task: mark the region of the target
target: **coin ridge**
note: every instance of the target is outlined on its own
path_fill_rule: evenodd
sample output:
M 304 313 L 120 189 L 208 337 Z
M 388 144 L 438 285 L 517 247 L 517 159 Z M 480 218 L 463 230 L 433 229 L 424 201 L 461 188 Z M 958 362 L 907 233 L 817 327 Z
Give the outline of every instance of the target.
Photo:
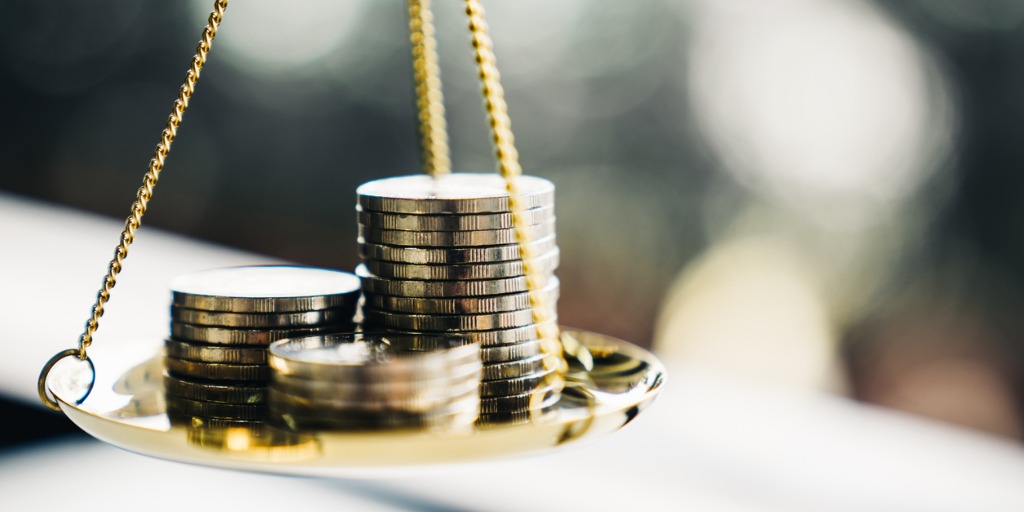
M 217 345 L 202 344 L 170 338 L 165 340 L 165 345 L 167 356 L 179 359 L 201 362 L 237 364 L 266 364 L 267 358 L 267 351 L 265 347 L 259 346 Z
M 356 189 L 358 204 L 364 209 L 370 211 L 417 214 L 476 213 L 506 212 L 511 210 L 508 195 L 502 178 L 492 174 L 472 173 L 453 173 L 440 178 L 422 177 L 418 175 L 376 180 L 365 183 Z M 553 204 L 555 187 L 549 180 L 533 176 L 521 175 L 516 178 L 520 191 L 519 197 L 522 208 L 527 209 Z M 462 187 L 493 187 L 491 192 L 473 197 L 437 197 L 437 186 Z M 427 191 L 414 194 L 409 191 L 418 189 Z
M 356 269 L 356 273 L 361 277 L 364 293 L 404 297 L 463 297 L 501 295 L 524 292 L 528 291 L 526 280 L 523 276 L 490 280 L 462 281 L 434 281 L 385 279 L 371 273 L 364 265 L 360 264 Z M 547 276 L 543 284 L 554 276 Z
M 413 231 L 477 231 L 515 228 L 512 212 L 460 214 L 410 214 L 367 211 L 357 207 L 357 221 L 362 225 L 390 230 Z M 545 206 L 522 211 L 525 225 L 535 225 L 554 219 L 554 206 Z
M 364 320 L 368 323 L 419 331 L 429 332 L 433 331 L 440 332 L 485 331 L 527 326 L 534 322 L 534 317 L 531 309 L 486 314 L 468 315 L 427 315 L 385 312 L 363 307 Z
M 221 345 L 234 345 L 265 346 L 282 339 L 328 333 L 334 330 L 350 327 L 352 324 L 315 326 L 290 329 L 240 329 L 221 327 L 201 326 L 172 322 L 171 327 L 172 337 L 184 341 L 196 342 Z
M 472 247 L 513 244 L 518 242 L 518 236 L 515 229 L 482 230 L 478 231 L 410 231 L 388 230 L 358 225 L 358 239 L 361 243 L 370 242 L 387 245 L 418 247 Z M 555 218 L 550 221 L 526 227 L 526 232 L 530 239 L 540 239 L 555 235 Z
M 522 260 L 488 263 L 437 265 L 427 265 L 386 262 L 368 259 L 362 262 L 370 272 L 379 277 L 385 279 L 442 281 L 459 280 L 487 280 L 521 276 L 525 275 L 524 264 Z M 535 271 L 543 273 L 553 273 L 560 263 L 560 253 L 557 248 L 549 252 L 533 257 L 532 263 Z
M 177 376 L 209 380 L 264 382 L 269 379 L 270 369 L 268 365 L 251 365 L 220 363 L 211 363 L 178 359 L 171 357 L 165 357 L 165 364 L 168 372 Z
M 518 260 L 521 256 L 519 244 L 512 244 L 472 247 L 427 247 L 397 246 L 361 241 L 359 245 L 360 256 L 365 259 L 372 259 L 397 263 L 428 264 L 456 264 L 487 263 Z M 528 247 L 535 254 L 541 254 L 557 248 L 555 235 L 530 241 Z
M 460 314 L 477 314 L 494 313 L 526 309 L 530 307 L 530 298 L 527 292 L 491 296 L 434 298 L 430 297 L 397 297 L 375 294 L 368 294 L 364 296 L 364 301 L 371 307 L 377 310 L 400 313 L 453 315 Z M 549 303 L 556 301 L 559 293 L 559 284 L 557 278 L 552 278 L 541 292 L 547 298 Z
M 186 308 L 172 305 L 171 310 L 171 321 L 199 326 L 214 327 L 260 329 L 264 328 L 275 329 L 280 329 L 310 327 L 351 322 L 355 311 L 355 307 L 341 307 L 304 311 L 269 313 L 244 313 L 206 310 Z

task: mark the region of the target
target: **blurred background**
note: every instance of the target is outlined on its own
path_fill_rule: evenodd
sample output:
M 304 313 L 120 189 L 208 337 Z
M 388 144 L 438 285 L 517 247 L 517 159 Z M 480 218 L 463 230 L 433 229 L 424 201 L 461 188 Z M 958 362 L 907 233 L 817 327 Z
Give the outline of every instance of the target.
M 562 322 L 652 346 L 661 356 L 757 382 L 825 391 L 1015 439 L 1024 437 L 1024 228 L 1024 173 L 1024 3 L 1017 0 L 522 0 L 485 3 L 524 169 L 556 182 L 562 289 L 559 311 Z M 293 3 L 248 0 L 231 4 L 145 221 L 145 225 L 306 264 L 352 269 L 357 261 L 354 189 L 363 181 L 419 171 L 405 3 L 376 0 L 305 0 Z M 196 44 L 210 1 L 0 0 L 0 191 L 123 219 L 129 208 Z M 490 172 L 494 164 L 460 0 L 434 0 L 455 171 Z M 38 414 L 40 428 L 2 436 L 9 444 L 73 428 L 61 418 L 4 400 L 0 414 Z

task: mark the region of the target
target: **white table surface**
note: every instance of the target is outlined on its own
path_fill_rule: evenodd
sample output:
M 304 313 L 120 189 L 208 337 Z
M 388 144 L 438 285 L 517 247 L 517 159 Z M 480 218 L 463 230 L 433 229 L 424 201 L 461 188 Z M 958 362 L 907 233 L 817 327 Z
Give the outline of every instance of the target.
M 1024 511 L 1024 449 L 1012 442 L 819 393 L 765 386 L 703 371 L 680 362 L 669 362 L 669 378 L 664 392 L 650 409 L 620 433 L 594 443 L 544 455 L 455 467 L 420 476 L 360 481 L 301 479 L 228 472 L 161 461 L 124 452 L 97 442 L 63 441 L 27 446 L 0 456 L 0 510 L 138 510 L 284 510 L 500 510 L 871 511 Z M 35 404 L 35 381 L 40 367 L 52 354 L 75 343 L 120 230 L 121 222 L 0 194 L 0 264 L 5 271 L 0 282 L 0 310 L 5 328 L 0 343 L 0 394 Z M 142 228 L 96 339 L 97 344 L 132 338 L 160 339 L 167 330 L 168 282 L 173 275 L 202 268 L 269 262 L 273 260 Z

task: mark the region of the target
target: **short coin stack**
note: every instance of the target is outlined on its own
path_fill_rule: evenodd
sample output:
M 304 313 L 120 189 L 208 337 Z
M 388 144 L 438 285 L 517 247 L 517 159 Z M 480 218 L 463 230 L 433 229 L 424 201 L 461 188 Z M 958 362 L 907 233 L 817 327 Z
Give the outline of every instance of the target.
M 260 421 L 265 417 L 266 385 L 270 372 L 267 362 L 267 345 L 279 339 L 313 334 L 353 331 L 353 319 L 359 296 L 359 280 L 352 274 L 333 270 L 292 266 L 253 266 L 215 269 L 182 275 L 172 281 L 171 336 L 165 341 L 165 382 L 168 411 L 178 418 L 225 424 Z
M 481 387 L 481 422 L 512 420 L 553 404 L 558 398 L 558 389 L 547 385 L 551 362 L 541 351 L 504 180 L 493 174 L 450 174 L 435 178 L 421 175 L 384 179 L 366 183 L 357 189 L 360 252 L 364 262 L 355 270 L 363 285 L 362 315 L 364 328 L 424 333 L 456 333 L 480 343 L 483 366 Z M 560 258 L 555 240 L 554 187 L 550 181 L 523 175 L 518 180 L 535 265 L 545 277 L 542 292 L 553 309 L 560 285 L 553 275 Z
M 457 337 L 388 333 L 354 333 L 343 335 L 312 336 L 279 341 L 269 347 L 269 361 L 273 371 L 268 393 L 270 418 L 294 430 L 325 429 L 354 430 L 371 429 L 435 429 L 450 430 L 473 425 L 478 416 L 480 401 L 478 394 L 482 368 L 478 343 Z

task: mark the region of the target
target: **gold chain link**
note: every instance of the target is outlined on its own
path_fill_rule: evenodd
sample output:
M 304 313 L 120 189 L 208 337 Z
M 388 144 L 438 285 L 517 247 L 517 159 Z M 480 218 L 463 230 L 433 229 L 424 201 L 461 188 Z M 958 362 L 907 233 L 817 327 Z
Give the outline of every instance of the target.
M 438 62 L 437 45 L 430 0 L 408 0 L 410 38 L 412 49 L 416 102 L 422 151 L 422 160 L 425 172 L 433 177 L 448 174 L 451 166 L 441 80 Z
M 533 317 L 541 339 L 541 348 L 560 379 L 568 369 L 559 338 L 558 328 L 546 298 L 541 291 L 543 287 L 543 276 L 534 263 L 535 256 L 529 247 L 530 239 L 517 179 L 522 173 L 510 120 L 491 39 L 488 34 L 488 26 L 484 18 L 484 9 L 478 0 L 466 0 L 466 9 L 483 95 L 500 174 L 505 179 L 514 226 L 526 277 Z
M 148 165 L 148 169 L 126 222 L 113 258 L 109 264 L 108 270 L 84 331 L 81 335 L 75 355 L 82 360 L 87 360 L 87 349 L 92 343 L 93 335 L 98 328 L 100 319 L 104 313 L 104 305 L 109 299 L 131 244 L 140 225 L 174 139 L 204 64 L 206 60 L 229 0 L 216 0 L 187 73 L 185 81 L 181 87 L 154 154 Z M 40 397 L 44 404 L 53 409 L 59 410 L 59 406 L 46 394 L 45 381 L 49 370 L 58 359 L 68 356 L 70 352 L 66 350 L 60 353 L 48 362 L 40 375 L 38 388 Z

